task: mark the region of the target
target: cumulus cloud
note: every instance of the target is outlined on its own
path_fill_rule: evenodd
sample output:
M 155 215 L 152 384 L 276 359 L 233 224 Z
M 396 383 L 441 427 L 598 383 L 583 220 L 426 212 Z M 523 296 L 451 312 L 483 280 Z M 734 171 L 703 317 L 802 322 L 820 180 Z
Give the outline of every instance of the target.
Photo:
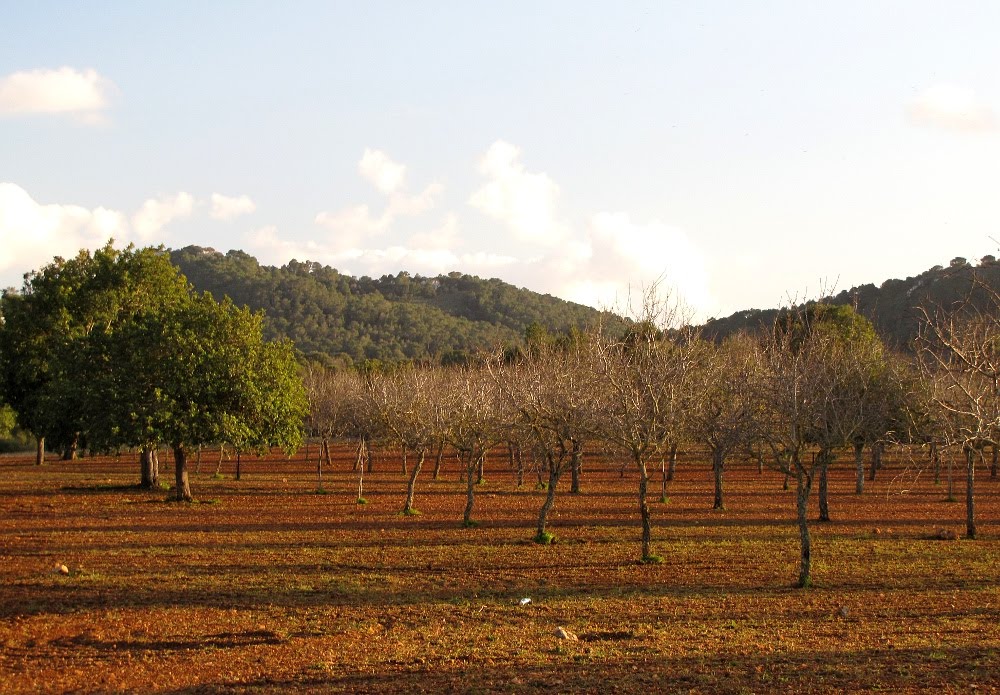
M 13 270 L 19 274 L 46 264 L 56 255 L 72 257 L 82 248 L 92 248 L 102 245 L 111 237 L 122 238 L 126 236 L 128 227 L 125 215 L 117 211 L 101 207 L 90 209 L 76 205 L 42 204 L 35 201 L 23 188 L 11 183 L 0 183 L 0 273 Z
M 468 202 L 473 207 L 490 217 L 503 222 L 518 240 L 541 245 L 555 246 L 565 241 L 569 232 L 567 225 L 559 220 L 555 214 L 560 187 L 546 174 L 527 171 L 521 160 L 521 149 L 504 141 L 496 141 L 488 150 L 479 162 L 479 171 L 488 181 L 473 193 Z
M 387 196 L 386 204 L 381 213 L 374 213 L 367 204 L 351 206 L 332 211 L 322 211 L 316 215 L 315 222 L 327 228 L 334 234 L 333 241 L 338 248 L 343 249 L 367 243 L 371 238 L 385 234 L 399 217 L 417 217 L 433 209 L 444 188 L 440 183 L 432 183 L 416 194 L 409 194 L 405 181 L 405 166 L 394 162 L 385 153 L 378 150 L 365 149 L 357 168 L 361 176 L 373 184 L 377 190 Z
M 216 193 L 212 193 L 210 200 L 211 205 L 210 216 L 214 219 L 225 220 L 227 221 L 239 216 L 252 213 L 256 210 L 256 205 L 247 195 L 243 195 L 236 197 L 231 197 Z
M 911 119 L 918 124 L 958 131 L 981 131 L 994 129 L 997 124 L 995 113 L 989 105 L 981 100 L 973 90 L 959 86 L 947 84 L 940 84 L 928 88 L 921 92 L 908 106 L 908 113 Z
M 70 67 L 63 67 L 56 69 L 39 69 L 12 73 L 0 79 L 0 114 L 73 114 L 86 123 L 96 123 L 102 121 L 101 112 L 107 108 L 116 89 L 112 82 L 91 69 L 81 71 Z
M 175 219 L 182 218 L 190 216 L 194 208 L 194 199 L 189 193 L 181 192 L 171 196 L 162 196 L 157 199 L 149 199 L 144 202 L 132 218 L 132 226 L 137 237 L 143 242 L 147 242 L 157 236 L 163 227 Z
M 247 236 L 248 243 L 260 257 L 268 262 L 282 264 L 293 258 L 318 262 L 333 266 L 346 274 L 375 276 L 405 270 L 412 273 L 432 276 L 458 270 L 469 273 L 491 275 L 498 269 L 517 265 L 521 260 L 513 256 L 483 252 L 457 253 L 453 248 L 415 246 L 411 244 L 393 244 L 382 247 L 345 247 L 334 240 L 327 240 L 323 242 L 291 240 L 281 235 L 276 227 L 270 226 L 256 230 Z
M 331 232 L 321 240 L 299 241 L 282 236 L 274 226 L 260 229 L 248 236 L 248 245 L 267 262 L 282 264 L 292 258 L 329 264 L 348 274 L 377 276 L 402 270 L 430 276 L 457 270 L 487 277 L 499 276 L 511 283 L 589 305 L 627 311 L 654 283 L 697 312 L 712 306 L 704 253 L 683 230 L 658 221 L 637 221 L 625 212 L 585 212 L 582 223 L 574 225 L 559 207 L 559 186 L 548 174 L 530 171 L 522 164 L 520 148 L 499 140 L 491 145 L 480 161 L 478 171 L 485 179 L 466 201 L 472 208 L 502 224 L 487 237 L 470 235 L 454 210 L 447 211 L 436 225 L 422 225 L 419 216 L 432 209 L 443 188 L 433 183 L 415 196 L 407 192 L 404 167 L 379 151 L 365 150 L 358 171 L 385 195 L 386 205 L 377 211 L 363 204 L 317 214 L 316 222 Z
M 405 166 L 395 162 L 383 151 L 366 148 L 358 165 L 358 170 L 362 177 L 371 183 L 381 192 L 385 194 L 391 194 L 399 190 L 403 187 L 405 179 Z

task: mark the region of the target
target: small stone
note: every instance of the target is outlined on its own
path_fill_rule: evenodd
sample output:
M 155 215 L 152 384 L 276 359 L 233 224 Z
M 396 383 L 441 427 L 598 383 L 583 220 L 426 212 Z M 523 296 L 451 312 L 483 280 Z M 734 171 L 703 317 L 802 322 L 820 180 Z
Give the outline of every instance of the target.
M 578 637 L 573 633 L 560 626 L 555 631 L 555 636 L 560 639 L 563 639 L 571 641 L 578 641 Z
M 67 566 L 63 564 L 56 565 L 55 571 L 59 574 L 64 576 L 70 574 L 70 570 Z
M 843 619 L 847 619 L 849 615 L 849 609 L 845 606 L 841 606 L 838 611 L 838 615 Z

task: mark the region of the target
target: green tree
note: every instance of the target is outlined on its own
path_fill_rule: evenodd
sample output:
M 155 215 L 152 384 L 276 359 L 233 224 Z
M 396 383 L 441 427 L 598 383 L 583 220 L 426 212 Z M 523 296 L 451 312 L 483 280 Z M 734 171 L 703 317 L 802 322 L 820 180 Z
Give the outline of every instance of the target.
M 78 441 L 104 413 L 102 407 L 92 411 L 84 406 L 93 370 L 107 368 L 107 360 L 96 354 L 91 343 L 96 333 L 112 334 L 139 314 L 182 300 L 189 292 L 188 285 L 161 248 L 116 250 L 110 242 L 92 254 L 85 249 L 72 259 L 55 258 L 52 263 L 27 275 L 21 292 L 7 291 L 0 300 L 0 382 L 11 406 L 17 411 L 20 425 L 39 439 L 38 462 L 42 463 L 44 439 L 72 454 Z
M 290 451 L 300 443 L 308 403 L 289 342 L 271 343 L 263 339 L 262 316 L 237 307 L 229 301 L 217 302 L 207 293 L 195 295 L 179 305 L 141 314 L 114 334 L 108 344 L 109 368 L 103 373 L 107 383 L 92 392 L 104 398 L 116 395 L 109 403 L 115 428 L 105 433 L 109 440 L 124 444 L 163 442 L 173 448 L 177 500 L 192 499 L 186 463 L 189 448 L 211 443 L 228 442 L 240 449 L 280 446 Z

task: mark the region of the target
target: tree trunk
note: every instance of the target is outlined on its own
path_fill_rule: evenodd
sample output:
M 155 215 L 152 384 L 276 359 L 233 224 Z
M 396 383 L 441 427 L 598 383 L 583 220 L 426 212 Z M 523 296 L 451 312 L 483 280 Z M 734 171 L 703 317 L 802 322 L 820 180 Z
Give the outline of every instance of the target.
M 76 433 L 68 446 L 63 450 L 62 461 L 71 461 L 77 459 L 77 453 L 79 442 L 79 433 Z
M 44 436 L 40 436 L 36 438 L 36 459 L 35 461 L 36 465 L 43 465 L 45 458 L 45 440 Z
M 821 460 L 819 468 L 819 514 L 818 521 L 823 522 L 827 522 L 831 521 L 829 510 L 828 487 L 828 472 L 831 455 L 825 452 L 820 452 Z
M 975 465 L 975 452 L 970 448 L 965 449 L 967 468 L 966 491 L 966 518 L 967 530 L 966 534 L 969 539 L 976 539 L 974 487 Z
M 220 445 L 220 450 L 218 462 L 216 470 L 214 475 L 217 476 L 221 475 L 221 468 L 223 460 L 225 453 L 225 447 L 224 443 Z
M 800 536 L 800 569 L 798 581 L 798 587 L 803 588 L 808 587 L 811 582 L 810 572 L 811 566 L 811 542 L 807 516 L 808 506 L 808 498 L 811 486 L 811 477 L 804 471 L 800 465 L 796 464 L 797 490 L 796 502 L 798 523 Z
M 724 456 L 721 448 L 715 448 L 712 452 L 712 463 L 714 478 L 714 498 L 713 509 L 719 510 L 724 509 L 723 490 Z
M 471 517 L 475 499 L 475 488 L 474 475 L 477 462 L 474 451 L 468 451 L 466 457 L 464 464 L 464 469 L 466 473 L 467 499 L 463 517 L 463 524 L 468 527 L 473 523 Z
M 235 480 L 239 481 L 241 478 L 241 450 L 237 449 L 236 452 L 236 459 Z
M 438 480 L 439 479 L 443 458 L 445 444 L 441 442 L 438 447 L 435 460 L 435 464 L 433 474 L 433 480 Z
M 154 449 L 151 447 L 144 447 L 140 453 L 140 464 L 141 480 L 140 487 L 144 489 L 156 489 L 159 484 L 159 478 L 158 461 L 154 454 Z
M 856 475 L 855 486 L 855 493 L 859 495 L 863 494 L 865 482 L 863 457 L 864 445 L 864 441 L 855 441 L 854 447 Z
M 870 475 L 869 480 L 875 482 L 877 470 L 881 468 L 882 462 L 883 445 L 877 442 L 871 445 L 872 460 L 871 463 Z
M 934 484 L 939 486 L 940 482 L 941 465 L 940 467 L 940 454 L 935 442 L 931 442 L 929 446 L 929 455 L 933 466 L 934 474 Z
M 176 497 L 176 501 L 192 501 L 192 496 L 189 484 L 189 479 L 186 464 L 186 453 L 182 445 L 175 445 L 173 448 L 175 463 L 175 475 Z
M 667 478 L 668 481 L 673 481 L 675 475 L 678 453 L 678 445 L 675 443 L 670 445 L 668 461 Z
M 476 484 L 481 485 L 485 483 L 484 470 L 484 463 L 486 454 L 487 453 L 483 452 L 478 459 L 476 466 Z
M 947 482 L 947 500 L 950 502 L 955 501 L 954 490 L 953 458 L 953 456 L 949 454 L 948 459 Z
M 571 454 L 571 494 L 580 494 L 580 477 L 582 469 L 582 458 L 583 456 L 581 444 L 573 440 Z
M 648 474 L 645 460 L 640 455 L 634 455 L 634 460 L 639 470 L 639 476 L 638 499 L 642 528 L 642 561 L 645 562 L 652 560 L 652 556 L 650 552 L 651 544 L 651 532 L 650 513 L 647 501 Z
M 535 540 L 541 543 L 545 538 L 546 524 L 548 514 L 554 505 L 556 490 L 560 475 L 561 466 L 554 465 L 550 458 L 549 465 L 548 487 L 546 497 L 539 514 L 536 537 Z
M 200 474 L 200 470 L 202 454 L 202 445 L 198 445 L 196 452 L 196 474 Z
M 356 458 L 353 472 L 358 472 L 363 466 L 366 455 L 366 443 L 364 437 L 360 437 L 359 440 L 356 452 Z
M 667 489 L 668 477 L 667 472 L 666 457 L 662 456 L 660 457 L 661 471 L 661 496 L 660 500 L 664 504 L 667 500 Z
M 415 512 L 413 505 L 415 490 L 415 483 L 423 464 L 425 456 L 425 452 L 422 448 L 417 451 L 417 460 L 409 476 L 406 499 L 403 511 L 404 514 L 411 514 Z
M 320 447 L 320 455 L 317 461 L 317 491 L 323 491 L 323 458 L 322 451 L 326 443 L 325 437 Z
M 522 451 L 520 444 L 516 444 L 516 449 L 515 455 L 516 463 L 516 471 L 517 477 L 516 481 L 518 489 L 522 486 L 524 481 L 524 465 Z

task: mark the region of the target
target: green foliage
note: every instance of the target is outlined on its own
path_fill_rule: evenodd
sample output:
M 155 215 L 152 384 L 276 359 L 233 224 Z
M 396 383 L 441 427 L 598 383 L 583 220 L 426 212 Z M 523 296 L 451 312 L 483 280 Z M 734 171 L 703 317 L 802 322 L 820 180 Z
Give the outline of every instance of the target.
M 550 545 L 555 542 L 555 535 L 546 531 L 540 534 L 536 535 L 533 539 L 534 542 L 541 545 Z
M 361 505 L 366 505 L 368 504 L 368 500 L 366 498 L 362 497 L 358 497 L 356 501 L 356 504 Z
M 197 289 L 211 292 L 218 300 L 227 295 L 238 305 L 265 312 L 264 329 L 267 339 L 289 338 L 302 353 L 325 356 L 340 363 L 420 361 L 457 365 L 468 363 L 470 356 L 501 344 L 518 345 L 524 336 L 557 334 L 600 322 L 617 323 L 621 320 L 591 308 L 514 287 L 496 279 L 486 280 L 456 272 L 432 278 L 402 272 L 373 279 L 368 277 L 354 278 L 317 263 L 292 261 L 279 268 L 263 266 L 242 251 L 219 252 L 192 246 L 171 252 L 171 258 Z

